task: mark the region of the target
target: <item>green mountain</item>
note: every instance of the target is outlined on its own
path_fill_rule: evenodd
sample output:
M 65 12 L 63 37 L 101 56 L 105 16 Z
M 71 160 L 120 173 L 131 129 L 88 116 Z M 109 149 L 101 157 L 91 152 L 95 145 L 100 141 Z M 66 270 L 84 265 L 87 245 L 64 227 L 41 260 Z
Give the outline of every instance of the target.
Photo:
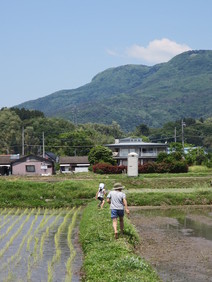
M 54 116 L 61 117 L 82 123 L 92 122 L 110 124 L 115 120 L 125 131 L 130 131 L 138 125 L 142 123 L 152 127 L 158 127 L 169 121 L 180 119 L 185 117 L 189 117 L 197 119 L 201 117 L 206 118 L 212 115 L 212 51 L 201 50 L 199 51 L 189 51 L 176 56 L 167 63 L 159 64 L 151 67 L 143 65 L 127 65 L 108 69 L 96 75 L 90 83 L 76 89 L 59 91 L 39 99 L 23 103 L 17 106 L 18 108 L 34 109 L 44 112 L 46 116 Z

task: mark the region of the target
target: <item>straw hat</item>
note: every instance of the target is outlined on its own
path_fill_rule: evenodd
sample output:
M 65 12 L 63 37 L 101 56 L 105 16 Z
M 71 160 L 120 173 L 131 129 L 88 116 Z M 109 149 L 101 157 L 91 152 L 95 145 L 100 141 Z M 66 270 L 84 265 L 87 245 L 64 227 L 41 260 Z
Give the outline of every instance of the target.
M 121 190 L 125 188 L 124 185 L 123 187 L 121 183 L 115 183 L 113 189 L 114 190 Z

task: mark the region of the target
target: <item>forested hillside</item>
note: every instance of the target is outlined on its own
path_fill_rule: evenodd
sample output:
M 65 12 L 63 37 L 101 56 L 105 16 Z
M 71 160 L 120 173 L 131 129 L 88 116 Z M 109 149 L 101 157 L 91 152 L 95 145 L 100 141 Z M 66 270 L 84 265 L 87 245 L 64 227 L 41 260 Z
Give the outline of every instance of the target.
M 45 137 L 45 149 L 61 156 L 67 155 L 71 156 L 76 155 L 80 156 L 88 154 L 91 148 L 97 145 L 103 145 L 109 143 L 113 143 L 115 138 L 120 138 L 132 136 L 142 137 L 144 141 L 161 142 L 166 142 L 170 143 L 174 141 L 174 133 L 176 127 L 176 142 L 182 142 L 181 120 L 166 123 L 160 128 L 151 128 L 144 124 L 138 124 L 135 130 L 126 134 L 115 121 L 110 125 L 91 123 L 74 125 L 72 122 L 61 118 L 53 118 L 45 117 L 42 112 L 15 108 L 9 109 L 5 108 L 0 110 L 0 154 L 22 154 L 22 134 L 24 128 L 24 152 L 26 155 L 31 153 L 36 154 L 42 154 L 43 132 Z M 183 121 L 186 125 L 184 128 L 184 137 L 185 143 L 203 147 L 208 151 L 212 151 L 212 118 L 196 120 L 188 118 Z
M 34 109 L 44 112 L 46 116 L 53 117 L 62 117 L 71 121 L 81 123 L 86 123 L 91 122 L 109 124 L 115 121 L 126 131 L 132 131 L 139 124 L 143 123 L 150 127 L 161 127 L 164 123 L 187 117 L 197 119 L 210 117 L 212 106 L 212 51 L 191 51 L 183 53 L 175 57 L 168 62 L 150 67 L 142 65 L 129 65 L 108 69 L 96 75 L 91 82 L 79 88 L 72 90 L 63 90 L 33 101 L 29 101 L 17 106 L 20 108 Z

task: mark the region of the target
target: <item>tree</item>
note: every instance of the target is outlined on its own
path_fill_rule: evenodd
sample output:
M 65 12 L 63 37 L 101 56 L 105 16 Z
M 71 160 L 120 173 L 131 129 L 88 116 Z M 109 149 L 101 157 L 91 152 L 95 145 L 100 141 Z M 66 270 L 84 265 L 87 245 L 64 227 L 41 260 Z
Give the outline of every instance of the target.
M 135 134 L 139 136 L 141 135 L 148 136 L 149 136 L 150 132 L 150 131 L 147 125 L 143 124 L 139 124 L 141 125 L 136 126 Z
M 178 142 L 174 143 L 176 142 L 171 142 L 169 148 L 170 146 L 170 151 L 171 153 L 176 152 L 178 152 L 182 154 L 184 153 L 183 145 L 180 143 Z
M 20 118 L 13 112 L 6 108 L 5 108 L 0 111 L 0 130 L 1 128 L 0 135 L 0 153 L 6 154 L 13 153 L 18 153 L 18 146 L 21 147 L 21 130 L 22 124 Z
M 95 147 L 91 149 L 88 155 L 88 159 L 91 165 L 101 162 L 104 162 L 114 164 L 115 162 L 112 155 L 112 151 L 110 149 L 103 146 L 95 146 Z
M 12 107 L 11 109 L 10 107 L 10 110 L 16 113 L 22 121 L 28 119 L 40 117 L 44 117 L 44 113 L 40 111 L 36 110 L 30 110 L 23 108 L 19 109 L 19 108 Z
M 90 139 L 86 132 L 82 129 L 78 130 L 76 130 L 72 132 L 68 132 L 66 133 L 60 134 L 59 138 L 61 142 L 61 147 L 63 147 L 63 155 L 74 156 L 72 155 L 83 156 L 88 155 L 89 152 L 91 147 L 94 145 L 92 139 Z

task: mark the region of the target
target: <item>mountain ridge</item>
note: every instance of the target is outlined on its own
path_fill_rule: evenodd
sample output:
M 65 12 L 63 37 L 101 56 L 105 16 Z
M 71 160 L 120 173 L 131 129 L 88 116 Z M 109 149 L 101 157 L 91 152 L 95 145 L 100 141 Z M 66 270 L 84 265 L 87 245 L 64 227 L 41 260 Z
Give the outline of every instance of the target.
M 46 116 L 55 116 L 65 118 L 73 121 L 76 117 L 79 123 L 95 122 L 100 123 L 110 124 L 115 120 L 125 131 L 130 131 L 138 125 L 143 123 L 153 127 L 158 127 L 170 120 L 171 121 L 185 117 L 199 118 L 201 117 L 206 118 L 211 116 L 212 100 L 212 50 L 195 50 L 182 53 L 176 56 L 166 63 L 157 64 L 151 67 L 143 65 L 126 65 L 107 69 L 94 76 L 91 82 L 75 89 L 60 90 L 44 97 L 17 105 L 16 107 L 43 111 Z

